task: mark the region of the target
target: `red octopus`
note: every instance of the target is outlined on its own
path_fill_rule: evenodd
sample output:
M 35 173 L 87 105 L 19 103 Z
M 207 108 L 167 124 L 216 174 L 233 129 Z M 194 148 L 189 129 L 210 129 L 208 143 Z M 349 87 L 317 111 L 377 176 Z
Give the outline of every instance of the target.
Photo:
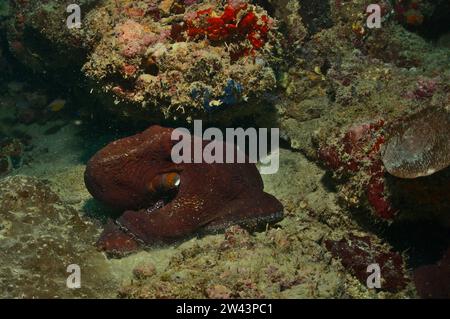
M 263 191 L 263 182 L 255 164 L 247 163 L 240 164 L 216 163 L 187 163 L 175 164 L 172 160 L 171 153 L 172 147 L 178 142 L 171 139 L 173 129 L 153 126 L 142 133 L 113 142 L 101 150 L 88 162 L 85 174 L 85 183 L 92 196 L 104 204 L 126 211 L 115 221 L 109 220 L 97 243 L 98 247 L 112 257 L 119 257 L 135 251 L 142 247 L 161 242 L 172 242 L 201 230 L 217 231 L 233 224 L 239 224 L 254 229 L 280 220 L 283 216 L 283 206 L 276 198 Z M 203 141 L 203 146 L 208 145 L 207 141 Z

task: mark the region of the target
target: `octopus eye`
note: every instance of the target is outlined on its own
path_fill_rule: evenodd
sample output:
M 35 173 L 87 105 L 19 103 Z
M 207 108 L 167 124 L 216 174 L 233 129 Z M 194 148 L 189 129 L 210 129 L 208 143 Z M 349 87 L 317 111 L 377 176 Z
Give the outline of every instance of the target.
M 166 174 L 163 174 L 162 177 L 165 181 L 165 183 L 164 184 L 170 189 L 178 188 L 181 182 L 181 180 L 179 174 L 175 173 L 170 173 Z
M 177 173 L 172 172 L 174 173 L 167 173 L 159 175 L 158 175 L 151 180 L 151 181 L 147 186 L 148 191 L 151 193 L 161 192 L 164 193 L 177 189 L 180 185 L 181 181 L 180 175 Z

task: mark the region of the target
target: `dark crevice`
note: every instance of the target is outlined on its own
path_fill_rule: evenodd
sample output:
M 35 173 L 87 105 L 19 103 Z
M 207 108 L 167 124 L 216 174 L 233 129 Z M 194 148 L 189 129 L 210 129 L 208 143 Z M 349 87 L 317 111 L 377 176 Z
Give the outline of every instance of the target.
M 319 0 L 306 0 L 301 2 L 300 15 L 301 15 L 303 22 L 306 26 L 311 36 L 312 35 L 324 29 L 330 28 L 333 23 L 330 16 L 330 5 L 329 1 Z
M 415 26 L 407 23 L 404 20 L 403 22 L 406 28 L 411 31 L 417 33 L 427 40 L 435 41 L 439 39 L 444 34 L 450 33 L 450 1 L 446 0 L 434 0 L 432 1 L 426 1 L 431 9 L 431 13 L 429 12 L 423 12 L 423 22 Z
M 257 4 L 262 7 L 267 11 L 269 15 L 273 16 L 275 11 L 274 7 L 272 5 L 269 0 L 257 0 L 256 3 Z

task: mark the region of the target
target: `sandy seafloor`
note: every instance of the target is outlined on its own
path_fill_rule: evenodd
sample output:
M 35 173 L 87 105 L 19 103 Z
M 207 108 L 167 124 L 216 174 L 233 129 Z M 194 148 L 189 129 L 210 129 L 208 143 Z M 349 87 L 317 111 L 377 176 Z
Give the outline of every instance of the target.
M 0 187 L 14 194 L 27 187 L 40 188 L 39 179 L 61 198 L 55 203 L 40 203 L 41 199 L 26 196 L 11 206 L 6 203 L 7 192 L 0 194 L 1 214 L 35 215 L 39 226 L 36 234 L 24 240 L 19 229 L 19 236 L 14 236 L 14 228 L 21 229 L 28 221 L 22 220 L 0 230 L 3 244 L 12 249 L 13 256 L 7 256 L 8 250 L 2 252 L 8 258 L 1 258 L 0 284 L 2 297 L 179 297 L 210 297 L 333 298 L 361 297 L 365 298 L 414 297 L 414 292 L 409 288 L 395 295 L 369 290 L 344 269 L 339 262 L 333 259 L 323 243 L 325 239 L 340 238 L 351 229 L 360 231 L 349 215 L 336 204 L 335 194 L 326 189 L 322 180 L 326 172 L 299 153 L 282 149 L 280 157 L 280 171 L 276 174 L 263 176 L 266 191 L 276 196 L 285 206 L 286 217 L 277 225 L 262 232 L 250 234 L 238 227 L 232 227 L 223 233 L 184 240 L 173 246 L 154 247 L 121 259 L 108 259 L 94 248 L 94 243 L 102 228 L 99 216 L 106 216 L 107 210 L 95 203 L 85 187 L 83 177 L 86 160 L 96 149 L 92 146 L 107 143 L 107 138 L 100 141 L 94 129 L 68 119 L 57 119 L 42 124 L 22 125 L 5 125 L 6 131 L 25 132 L 31 137 L 33 148 L 27 155 L 31 160 L 0 181 Z M 66 266 L 73 263 L 80 265 L 82 274 L 81 289 L 67 289 L 66 284 Z M 43 237 L 54 238 L 59 245 L 43 244 L 45 252 L 41 255 L 34 245 Z M 81 226 L 81 231 L 55 233 L 55 227 L 71 228 L 74 217 Z M 53 220 L 46 210 L 55 205 L 59 207 L 57 220 Z M 7 124 L 11 117 L 2 107 L 1 121 Z M 49 135 L 48 130 L 55 127 L 60 129 Z

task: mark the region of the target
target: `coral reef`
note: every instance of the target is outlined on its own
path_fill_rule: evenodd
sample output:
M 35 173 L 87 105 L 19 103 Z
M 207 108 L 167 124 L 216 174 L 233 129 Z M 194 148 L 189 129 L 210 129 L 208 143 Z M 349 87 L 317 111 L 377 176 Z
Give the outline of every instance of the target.
M 108 268 L 103 259 L 90 245 L 93 237 L 97 232 L 93 225 L 80 218 L 74 209 L 62 203 L 57 194 L 53 192 L 45 182 L 32 177 L 14 176 L 0 180 L 0 213 L 1 217 L 0 232 L 0 261 L 0 295 L 4 298 L 40 298 L 101 296 L 103 292 L 99 293 L 99 286 L 103 289 L 111 288 L 112 278 L 107 278 L 106 272 Z M 82 285 L 81 289 L 68 289 L 66 285 L 66 278 L 70 275 L 65 271 L 70 264 L 79 264 L 83 273 Z
M 327 169 L 329 173 L 324 181 L 338 196 L 340 205 L 350 210 L 354 219 L 378 230 L 381 238 L 398 222 L 406 220 L 417 222 L 432 220 L 448 228 L 449 195 L 447 154 L 448 134 L 449 76 L 448 50 L 434 45 L 422 37 L 425 33 L 420 29 L 417 34 L 407 31 L 392 14 L 395 1 L 382 1 L 382 29 L 371 29 L 367 27 L 365 9 L 370 1 L 332 1 L 330 5 L 330 15 L 333 21 L 332 25 L 314 34 L 309 38 L 301 35 L 297 41 L 297 49 L 280 77 L 281 91 L 274 100 L 279 113 L 279 123 L 284 137 L 290 145 Z M 429 176 L 406 180 L 390 175 L 389 171 L 397 175 L 391 167 L 396 164 L 405 171 L 426 175 L 437 172 Z M 395 160 L 400 158 L 401 145 L 411 157 L 401 164 Z M 440 6 L 442 2 L 423 1 L 429 7 Z M 404 137 L 407 131 L 411 136 L 410 145 Z M 419 119 L 425 115 L 430 121 Z M 421 160 L 413 155 L 424 156 Z
M 344 267 L 348 268 L 364 285 L 368 277 L 367 272 L 368 265 L 375 264 L 379 265 L 381 273 L 381 289 L 394 292 L 404 289 L 407 284 L 407 280 L 405 266 L 402 256 L 395 252 L 390 251 L 373 240 L 375 239 L 368 236 L 361 237 L 350 233 L 347 238 L 336 241 L 326 240 L 326 246 L 333 256 L 340 259 Z
M 431 6 L 430 2 L 418 0 L 412 0 L 410 1 L 394 1 L 394 8 L 397 19 L 401 22 L 407 25 L 412 26 L 418 26 L 422 24 L 424 20 L 424 13 L 431 10 L 425 6 Z
M 449 3 L 444 0 L 379 0 L 382 11 L 382 29 L 366 26 L 368 0 L 317 1 L 303 0 L 220 1 L 142 0 L 78 0 L 82 10 L 82 28 L 70 29 L 60 25 L 66 21 L 68 0 L 0 1 L 0 80 L 7 84 L 0 86 L 0 176 L 1 295 L 33 297 L 116 295 L 117 287 L 108 281 L 117 276 L 126 282 L 119 292 L 119 297 L 254 298 L 294 297 L 375 298 L 448 297 L 448 230 L 450 226 L 449 107 L 450 96 Z M 166 165 L 168 143 L 147 149 L 154 137 L 123 147 L 120 141 L 105 148 L 117 155 L 117 161 L 97 157 L 89 166 L 86 181 L 92 194 L 101 201 L 128 211 L 117 221 L 108 221 L 98 244 L 112 255 L 121 255 L 153 242 L 152 233 L 181 239 L 172 245 L 152 246 L 120 259 L 107 259 L 95 250 L 93 241 L 100 234 L 101 222 L 90 224 L 90 218 L 106 219 L 113 210 L 92 200 L 84 185 L 85 161 L 103 145 L 155 123 L 167 126 L 188 125 L 197 117 L 226 126 L 278 126 L 289 150 L 281 150 L 279 174 L 264 177 L 264 191 L 277 197 L 267 206 L 256 201 L 265 197 L 257 170 L 221 174 L 215 181 L 192 187 L 211 172 L 204 166 L 186 175 Z M 266 223 L 267 212 L 283 205 L 284 219 L 254 234 L 253 227 L 230 226 L 228 215 L 216 222 L 226 233 L 194 233 L 226 209 L 231 209 L 233 224 L 256 210 Z M 180 230 L 179 224 L 190 220 L 180 218 L 171 224 L 161 223 L 170 217 L 157 215 L 168 208 L 175 198 L 183 198 L 183 207 L 175 210 L 184 216 L 192 216 L 196 204 L 208 198 L 209 208 L 202 210 L 204 219 Z M 89 270 L 82 290 L 65 289 L 66 265 L 74 262 Z M 382 289 L 368 289 L 366 266 L 378 262 L 382 273 Z M 238 205 L 231 201 L 236 191 L 242 200 Z M 251 182 L 244 186 L 241 179 L 249 173 Z M 178 184 L 190 187 L 186 197 Z M 25 174 L 42 177 L 45 181 L 15 174 Z M 146 221 L 156 219 L 156 230 Z M 129 119 L 143 121 L 134 127 Z M 146 167 L 135 158 L 147 160 Z M 148 164 L 156 158 L 158 165 Z
M 166 117 L 185 117 L 201 116 L 205 112 L 239 105 L 252 98 L 261 99 L 264 92 L 272 89 L 275 85 L 275 76 L 271 67 L 273 47 L 276 43 L 274 37 L 276 33 L 274 22 L 261 8 L 242 1 L 233 1 L 223 7 L 215 1 L 205 1 L 189 5 L 182 2 L 172 6 L 171 11 L 165 13 L 161 7 L 167 4 L 162 0 L 154 9 L 158 14 L 156 19 L 154 14 L 149 17 L 144 13 L 141 17 L 120 17 L 113 32 L 114 38 L 106 35 L 97 46 L 84 67 L 85 74 L 95 81 L 100 81 L 103 90 L 113 92 L 119 100 L 142 105 L 129 112 L 139 112 L 141 118 L 149 118 L 155 109 L 165 104 L 167 108 L 161 110 Z M 233 90 L 234 98 L 230 99 L 229 90 Z
M 383 15 L 382 29 L 366 29 L 364 11 L 369 1 L 334 2 L 330 9 L 333 25 L 314 34 L 311 39 L 300 37 L 301 49 L 281 77 L 280 85 L 284 89 L 276 104 L 280 117 L 279 122 L 285 138 L 289 141 L 292 147 L 305 153 L 310 158 L 327 167 L 333 174 L 335 185 L 343 204 L 352 209 L 370 210 L 377 219 L 391 220 L 403 212 L 390 199 L 392 190 L 386 180 L 386 169 L 379 151 L 389 137 L 390 129 L 396 123 L 408 123 L 408 118 L 421 115 L 424 109 L 445 109 L 449 99 L 448 82 L 448 52 L 444 50 L 434 50 L 431 45 L 418 36 L 405 31 L 389 13 L 393 7 L 387 0 L 382 3 Z M 443 132 L 436 135 L 442 136 L 441 140 L 445 140 L 445 131 L 448 125 L 444 125 Z
M 47 225 L 53 225 L 53 218 L 45 218 L 46 226 L 41 228 L 39 223 L 35 229 L 37 234 L 53 238 L 60 235 L 58 243 L 75 251 L 69 261 L 80 264 L 82 272 L 82 290 L 70 290 L 65 287 L 65 280 L 70 273 L 65 273 L 65 261 L 60 275 L 49 277 L 45 267 L 39 280 L 59 279 L 55 295 L 66 297 L 114 297 L 118 293 L 117 282 L 124 284 L 119 291 L 119 297 L 189 297 L 230 298 L 241 297 L 334 298 L 405 298 L 417 296 L 410 286 L 396 293 L 369 289 L 327 251 L 325 240 L 341 240 L 350 230 L 364 236 L 370 236 L 355 223 L 350 213 L 338 206 L 334 193 L 329 192 L 321 181 L 326 173 L 299 153 L 281 149 L 280 158 L 280 172 L 274 175 L 263 175 L 265 191 L 276 196 L 286 208 L 284 220 L 262 232 L 251 233 L 243 227 L 234 226 L 227 229 L 224 234 L 208 235 L 182 240 L 174 245 L 153 246 L 147 250 L 119 259 L 105 259 L 101 253 L 95 251 L 94 242 L 101 230 L 100 223 L 91 224 L 88 219 L 106 215 L 111 211 L 90 200 L 91 196 L 84 187 L 83 176 L 85 166 L 80 160 L 88 148 L 92 153 L 105 141 L 104 132 L 92 132 L 91 124 L 87 123 L 83 126 L 71 125 L 48 136 L 44 132 L 54 124 L 50 122 L 43 125 L 19 126 L 28 129 L 39 129 L 38 133 L 32 130 L 33 160 L 29 166 L 23 167 L 18 172 L 42 177 L 49 181 L 44 184 L 31 177 L 13 177 L 10 183 L 22 188 L 17 181 L 24 178 L 39 184 L 39 189 L 48 189 L 48 185 L 59 195 L 58 206 L 63 214 L 63 232 Z M 88 224 L 90 230 L 85 233 L 76 230 L 65 236 L 73 224 L 77 225 L 78 217 L 73 222 L 69 216 L 83 214 L 81 221 Z M 37 217 L 34 202 L 22 201 L 23 212 L 28 206 Z M 10 276 L 6 283 L 16 285 L 27 282 Z M 52 255 L 52 261 L 58 264 L 63 253 L 59 251 Z M 27 258 L 34 258 L 34 247 L 31 252 L 25 251 Z M 76 257 L 80 249 L 87 254 L 81 256 L 82 262 Z M 94 269 L 87 268 L 92 259 Z M 41 148 L 49 148 L 48 152 L 40 152 Z M 15 194 L 19 191 L 14 187 L 10 191 Z M 389 245 L 385 244 L 382 249 L 389 250 Z M 13 257 L 23 259 L 22 253 Z M 39 291 L 34 296 L 45 295 Z M 52 210 L 43 207 L 42 212 Z M 45 203 L 54 203 L 49 198 Z
M 365 194 L 376 215 L 385 219 L 393 218 L 395 213 L 383 194 L 385 186 L 383 181 L 384 175 L 383 167 L 379 158 L 380 147 L 384 142 L 384 136 L 379 133 L 385 122 L 381 120 L 373 124 L 363 124 L 352 127 L 334 144 L 330 146 L 320 147 L 318 151 L 318 157 L 329 168 L 334 170 L 338 174 L 358 173 L 362 175 L 360 182 L 358 193 L 362 195 L 363 190 L 366 190 Z
M 400 210 L 406 211 L 417 210 L 418 206 L 424 211 L 438 211 L 445 215 L 449 202 L 447 198 L 450 190 L 446 181 L 446 173 L 437 174 L 427 179 L 420 179 L 416 181 L 403 181 L 398 179 L 415 179 L 419 177 L 428 176 L 445 169 L 449 164 L 448 156 L 449 142 L 448 137 L 449 131 L 449 113 L 443 108 L 433 108 L 425 109 L 410 116 L 401 118 L 388 125 L 381 120 L 375 124 L 364 124 L 350 128 L 343 137 L 339 137 L 337 141 L 319 148 L 317 157 L 341 180 L 351 175 L 350 182 L 345 183 L 340 190 L 345 201 L 355 207 L 364 200 L 369 204 L 376 216 L 383 219 L 392 220 Z M 428 193 L 428 200 L 424 199 L 421 193 Z M 387 176 L 386 172 L 396 177 Z
M 268 33 L 273 27 L 273 22 L 266 14 L 259 17 L 251 10 L 243 15 L 239 14 L 243 11 L 247 9 L 248 4 L 240 1 L 230 1 L 221 16 L 214 14 L 213 8 L 197 11 L 193 18 L 189 18 L 185 21 L 187 30 L 187 37 L 194 39 L 205 38 L 214 43 L 225 42 L 231 44 L 237 44 L 237 49 L 231 49 L 230 54 L 234 59 L 238 59 L 244 56 L 253 55 L 265 45 L 268 39 Z M 246 46 L 241 44 L 247 41 L 250 43 L 250 47 Z M 238 21 L 238 15 L 242 16 Z
M 234 163 L 225 163 L 223 158 L 218 163 L 194 162 L 194 154 L 188 154 L 189 162 L 173 163 L 171 156 L 172 147 L 178 142 L 171 140 L 174 129 L 153 126 L 142 133 L 113 142 L 100 151 L 88 162 L 85 174 L 86 186 L 95 198 L 112 207 L 127 210 L 115 223 L 109 222 L 99 240 L 97 245 L 109 255 L 118 256 L 135 251 L 141 245 L 145 246 L 161 242 L 171 242 L 201 229 L 215 230 L 224 228 L 233 223 L 238 223 L 253 229 L 281 219 L 283 215 L 283 207 L 277 199 L 263 191 L 263 182 L 255 165 L 247 161 L 241 164 L 236 161 L 239 155 L 235 146 L 233 150 Z M 185 144 L 188 137 L 189 149 L 194 149 L 199 142 L 206 149 L 209 145 L 208 141 L 202 141 L 200 137 L 187 135 L 179 138 Z M 212 145 L 217 152 L 221 148 L 224 156 L 230 156 L 224 142 Z
M 168 268 L 138 283 L 126 285 L 121 289 L 119 296 L 128 298 L 265 298 L 302 296 L 307 297 L 330 297 L 339 293 L 342 287 L 339 281 L 342 277 L 323 263 L 321 255 L 310 256 L 305 252 L 311 249 L 320 249 L 314 239 L 300 234 L 301 240 L 295 236 L 289 236 L 285 230 L 278 230 L 274 229 L 254 237 L 241 228 L 235 226 L 226 231 L 225 238 L 219 235 L 209 236 L 202 241 L 189 242 L 183 245 L 180 250 L 171 260 Z M 289 254 L 295 254 L 298 258 L 289 258 Z
M 65 3 L 38 1 L 14 6 L 14 17 L 10 19 L 7 25 L 9 48 L 16 58 L 37 73 L 54 73 L 70 70 L 71 76 L 64 78 L 67 85 L 79 86 L 101 97 L 108 109 L 121 115 L 148 121 L 163 118 L 190 120 L 194 117 L 208 118 L 208 113 L 214 110 L 227 110 L 231 108 L 234 113 L 250 114 L 262 109 L 256 105 L 264 99 L 264 94 L 277 86 L 273 68 L 278 61 L 274 56 L 279 48 L 276 21 L 270 17 L 263 8 L 243 0 L 223 2 L 205 0 L 193 2 L 175 1 L 134 1 L 116 0 L 100 1 L 90 0 L 79 3 L 83 13 L 82 29 L 71 29 L 51 24 L 61 20 Z M 81 69 L 88 81 L 79 82 Z

